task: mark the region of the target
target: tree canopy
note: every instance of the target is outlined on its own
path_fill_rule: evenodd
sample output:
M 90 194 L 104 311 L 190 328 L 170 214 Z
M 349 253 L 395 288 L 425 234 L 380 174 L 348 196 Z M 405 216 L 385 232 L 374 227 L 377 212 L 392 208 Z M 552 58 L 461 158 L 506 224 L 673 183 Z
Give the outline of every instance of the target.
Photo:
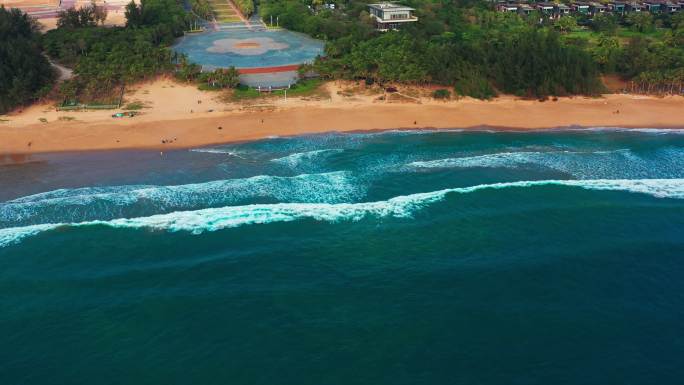
M 94 100 L 107 97 L 118 90 L 122 84 L 173 71 L 176 55 L 166 47 L 179 37 L 187 25 L 188 16 L 176 0 L 142 0 L 139 5 L 132 2 L 126 7 L 127 27 L 101 28 L 90 23 L 76 25 L 62 21 L 70 16 L 64 13 L 60 18 L 61 27 L 47 33 L 44 37 L 44 46 L 47 53 L 61 63 L 73 67 L 75 78 L 62 85 L 61 90 L 64 97 Z
M 6 10 L 4 6 L 0 6 L 0 113 L 4 113 L 19 105 L 27 103 L 48 92 L 55 76 L 54 71 L 41 51 L 37 24 L 24 13 L 17 9 Z
M 277 20 L 281 26 L 326 40 L 326 57 L 317 60 L 313 68 L 326 78 L 365 79 L 370 82 L 436 83 L 454 87 L 456 93 L 481 98 L 488 98 L 500 92 L 530 97 L 575 94 L 594 94 L 604 91 L 599 75 L 615 73 L 626 79 L 673 85 L 682 81 L 684 46 L 684 14 L 652 14 L 645 12 L 625 15 L 566 16 L 553 20 L 536 11 L 528 16 L 494 11 L 491 2 L 476 0 L 408 0 L 403 3 L 415 8 L 418 22 L 407 24 L 399 31 L 375 32 L 365 1 L 335 1 L 336 9 L 321 7 L 315 0 L 260 0 L 260 12 L 265 21 Z M 631 34 L 631 38 L 615 37 L 619 30 Z M 655 30 L 664 31 L 661 35 L 654 35 Z

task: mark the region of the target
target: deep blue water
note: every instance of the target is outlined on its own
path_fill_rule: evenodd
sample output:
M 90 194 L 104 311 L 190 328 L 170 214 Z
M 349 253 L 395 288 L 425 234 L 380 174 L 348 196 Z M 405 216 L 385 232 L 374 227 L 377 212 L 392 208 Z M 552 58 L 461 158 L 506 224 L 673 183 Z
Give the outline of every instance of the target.
M 611 129 L 532 132 L 399 132 L 316 135 L 169 152 L 109 152 L 39 155 L 29 164 L 0 167 L 0 384 L 680 384 L 684 375 L 684 131 L 649 130 L 628 131 Z

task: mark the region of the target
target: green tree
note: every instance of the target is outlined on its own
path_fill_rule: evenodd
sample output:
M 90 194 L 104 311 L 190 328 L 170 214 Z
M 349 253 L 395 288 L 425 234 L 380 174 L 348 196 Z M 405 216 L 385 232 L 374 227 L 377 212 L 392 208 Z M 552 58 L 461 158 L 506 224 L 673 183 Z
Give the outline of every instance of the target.
M 564 16 L 556 20 L 555 24 L 559 29 L 561 33 L 565 33 L 570 32 L 578 27 L 577 21 L 574 17 L 570 16 Z
M 632 12 L 627 15 L 626 20 L 627 24 L 631 26 L 634 30 L 641 33 L 651 31 L 653 28 L 653 15 L 648 12 Z
M 46 94 L 50 89 L 55 77 L 54 72 L 47 60 L 42 54 L 39 42 L 39 28 L 36 23 L 21 11 L 15 8 L 8 10 L 0 5 L 0 113 L 4 113 L 19 105 L 27 103 Z
M 591 21 L 591 27 L 594 31 L 601 32 L 608 35 L 613 35 L 617 32 L 618 22 L 616 16 L 610 14 L 602 13 L 594 16 L 594 17 Z
M 604 72 L 612 72 L 615 70 L 616 62 L 620 52 L 620 45 L 618 39 L 614 37 L 601 34 L 598 39 L 596 46 L 592 49 L 592 55 L 594 59 L 601 67 Z

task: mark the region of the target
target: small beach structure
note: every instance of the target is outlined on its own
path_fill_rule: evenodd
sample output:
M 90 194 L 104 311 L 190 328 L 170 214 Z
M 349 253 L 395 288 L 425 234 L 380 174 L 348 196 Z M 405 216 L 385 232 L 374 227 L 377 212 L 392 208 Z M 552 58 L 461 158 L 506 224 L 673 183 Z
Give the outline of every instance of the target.
M 596 2 L 592 2 L 588 5 L 590 5 L 590 13 L 593 15 L 604 13 L 608 11 L 608 7 L 606 5 Z
M 647 1 L 643 3 L 643 4 L 646 10 L 652 13 L 660 13 L 662 10 L 662 3 L 658 1 Z
M 684 2 L 677 3 L 673 2 L 668 2 L 664 4 L 665 10 L 669 13 L 673 13 L 681 11 L 684 6 Z
M 497 9 L 499 12 L 503 12 L 516 13 L 518 8 L 519 7 L 515 4 L 510 4 L 502 3 L 497 5 Z
M 643 4 L 636 2 L 631 2 L 633 3 L 629 3 L 627 7 L 627 11 L 632 12 L 640 12 L 644 10 L 644 8 Z
M 558 17 L 569 15 L 571 10 L 570 7 L 564 4 L 556 4 L 554 8 L 554 12 L 557 18 Z
M 547 16 L 552 16 L 554 13 L 554 3 L 544 2 L 542 3 L 536 3 L 535 7 L 539 12 Z
M 418 18 L 413 15 L 414 8 L 387 2 L 368 4 L 369 12 L 375 23 L 375 28 L 379 31 L 397 30 L 408 24 L 418 21 Z
M 615 1 L 617 2 L 611 2 L 607 4 L 608 10 L 613 13 L 622 15 L 625 13 L 626 9 L 626 4 L 623 2 L 619 2 Z
M 573 13 L 582 14 L 589 14 L 589 9 L 590 7 L 588 3 L 580 2 L 575 2 L 571 4 L 571 9 Z
M 529 5 L 525 4 L 520 4 L 518 8 L 518 11 L 520 14 L 527 15 L 531 14 L 534 10 L 534 8 Z

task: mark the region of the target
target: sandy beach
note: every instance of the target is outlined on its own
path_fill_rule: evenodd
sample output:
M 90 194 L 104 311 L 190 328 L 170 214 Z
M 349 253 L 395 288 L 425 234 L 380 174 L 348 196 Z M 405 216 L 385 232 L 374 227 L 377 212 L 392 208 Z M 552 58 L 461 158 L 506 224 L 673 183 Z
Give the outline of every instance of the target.
M 138 102 L 144 105 L 140 115 L 133 118 L 112 118 L 113 111 L 56 111 L 53 105 L 40 104 L 0 117 L 0 154 L 18 154 L 65 151 L 142 148 L 163 150 L 258 139 L 273 136 L 285 136 L 333 131 L 437 128 L 475 128 L 487 126 L 505 129 L 533 129 L 578 126 L 656 127 L 671 128 L 684 128 L 684 97 L 654 97 L 612 94 L 597 98 L 574 97 L 542 102 L 503 96 L 488 102 L 467 98 L 443 102 L 419 94 L 414 97 L 393 97 L 382 101 L 383 94 L 355 90 L 355 83 L 328 82 L 315 97 L 289 98 L 275 97 L 248 102 L 224 102 L 221 93 L 200 91 L 193 85 L 181 84 L 169 79 L 161 79 L 141 85 L 126 93 L 126 102 Z

